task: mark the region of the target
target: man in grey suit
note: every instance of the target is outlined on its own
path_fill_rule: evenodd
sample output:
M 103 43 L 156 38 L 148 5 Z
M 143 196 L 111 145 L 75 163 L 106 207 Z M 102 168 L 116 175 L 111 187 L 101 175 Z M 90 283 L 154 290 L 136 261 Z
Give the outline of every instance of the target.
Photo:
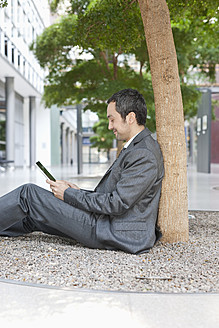
M 147 251 L 153 246 L 160 235 L 157 228 L 158 207 L 164 170 L 162 154 L 158 143 L 152 138 L 151 133 L 145 126 L 147 114 L 147 109 L 143 96 L 133 89 L 125 89 L 116 93 L 108 100 L 107 115 L 109 122 L 109 129 L 113 131 L 117 139 L 126 141 L 124 148 L 117 159 L 104 175 L 94 191 L 81 190 L 74 184 L 60 180 L 55 182 L 47 180 L 52 192 L 46 190 L 34 184 L 25 184 L 0 198 L 0 235 L 7 236 L 17 236 L 36 231 L 62 236 L 69 237 L 88 247 L 112 250 L 122 250 L 130 253 L 137 254 Z

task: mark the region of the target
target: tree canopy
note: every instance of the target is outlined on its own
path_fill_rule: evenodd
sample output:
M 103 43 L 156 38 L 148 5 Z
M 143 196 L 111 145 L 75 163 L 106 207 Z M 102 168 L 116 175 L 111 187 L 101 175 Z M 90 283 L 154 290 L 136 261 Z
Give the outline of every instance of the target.
M 85 109 L 90 109 L 98 114 L 100 120 L 94 129 L 99 135 L 94 144 L 106 149 L 110 148 L 112 138 L 111 134 L 103 139 L 104 128 L 106 132 L 105 100 L 118 90 L 124 88 L 134 88 L 141 92 L 146 100 L 148 108 L 148 116 L 147 125 L 153 132 L 155 128 L 155 120 L 153 94 L 150 73 L 150 68 L 143 25 L 137 1 L 121 0 L 69 0 L 70 4 L 65 13 L 59 20 L 44 31 L 31 46 L 31 48 L 42 66 L 48 70 L 45 87 L 44 98 L 46 104 L 49 108 L 52 104 L 65 105 L 83 101 L 86 105 Z M 215 1 L 177 0 L 168 0 L 168 5 L 170 10 L 172 27 L 177 54 L 183 99 L 185 117 L 189 118 L 196 114 L 198 94 L 195 84 L 191 83 L 194 78 L 191 68 L 198 68 L 199 73 L 210 80 L 214 80 L 215 66 L 218 61 L 219 49 L 216 36 L 218 32 L 218 9 Z M 56 10 L 61 1 L 55 0 L 50 2 L 52 10 Z M 130 58 L 135 58 L 138 67 L 137 71 L 130 63 Z M 80 56 L 75 57 L 74 52 L 75 46 Z
M 8 5 L 7 0 L 0 0 L 0 9 L 2 7 L 6 7 Z

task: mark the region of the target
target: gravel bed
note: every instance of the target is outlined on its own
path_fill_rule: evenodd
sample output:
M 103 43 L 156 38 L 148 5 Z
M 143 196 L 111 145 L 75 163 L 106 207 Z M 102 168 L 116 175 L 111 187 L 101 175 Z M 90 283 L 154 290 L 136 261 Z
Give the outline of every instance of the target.
M 65 287 L 121 291 L 177 293 L 219 292 L 219 261 L 218 257 L 219 225 L 219 212 L 204 212 L 192 211 L 190 221 L 190 238 L 188 243 L 163 244 L 159 241 L 150 252 L 140 255 L 133 255 L 118 251 L 111 251 L 88 249 L 70 240 L 39 233 L 35 233 L 21 237 L 14 238 L 0 237 L 0 278 L 11 279 L 15 281 L 42 284 Z

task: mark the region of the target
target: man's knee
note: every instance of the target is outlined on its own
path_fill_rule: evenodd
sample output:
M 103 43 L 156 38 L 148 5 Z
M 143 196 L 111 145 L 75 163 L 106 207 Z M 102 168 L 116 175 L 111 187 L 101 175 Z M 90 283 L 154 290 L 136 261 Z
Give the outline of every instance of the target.
M 21 196 L 25 197 L 26 198 L 27 196 L 27 199 L 30 195 L 38 193 L 41 188 L 42 190 L 42 188 L 33 183 L 27 183 L 21 186 Z
M 36 188 L 38 186 L 35 184 L 31 183 L 28 183 L 24 184 L 20 187 L 23 187 L 24 190 L 27 190 L 25 189 L 29 190 L 30 189 L 31 190 Z
M 29 205 L 27 204 L 31 204 L 32 199 L 36 197 L 34 196 L 38 193 L 36 189 L 41 188 L 36 185 L 32 183 L 26 183 L 20 187 L 20 198 L 19 196 L 20 201 L 19 202 L 21 207 L 25 213 L 29 211 Z

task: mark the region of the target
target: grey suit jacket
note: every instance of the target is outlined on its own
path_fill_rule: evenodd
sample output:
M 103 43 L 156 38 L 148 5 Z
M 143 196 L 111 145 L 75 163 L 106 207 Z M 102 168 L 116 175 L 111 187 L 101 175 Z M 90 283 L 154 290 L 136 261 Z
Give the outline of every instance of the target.
M 98 240 L 103 244 L 106 249 L 119 249 L 135 254 L 143 252 L 153 247 L 157 239 L 155 230 L 156 226 L 162 179 L 164 175 L 163 159 L 161 151 L 157 142 L 152 138 L 151 133 L 148 129 L 144 129 L 141 133 L 138 134 L 127 148 L 121 154 L 105 174 L 93 192 L 68 188 L 65 192 L 64 197 L 64 201 L 80 209 L 91 212 L 97 218 L 96 229 L 96 235 Z

